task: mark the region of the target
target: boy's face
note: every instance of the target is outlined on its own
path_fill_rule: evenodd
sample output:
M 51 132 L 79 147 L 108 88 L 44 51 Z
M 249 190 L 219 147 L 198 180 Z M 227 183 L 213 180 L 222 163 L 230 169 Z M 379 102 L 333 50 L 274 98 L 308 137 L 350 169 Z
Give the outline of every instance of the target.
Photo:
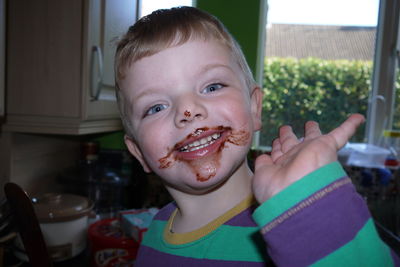
M 242 72 L 231 56 L 228 49 L 215 41 L 207 41 L 193 40 L 179 46 L 168 48 L 154 55 L 138 60 L 126 70 L 125 78 L 121 83 L 121 88 L 131 108 L 130 115 L 134 139 L 126 137 L 126 144 L 133 155 L 139 160 L 146 171 L 152 170 L 162 178 L 166 185 L 182 191 L 193 193 L 205 192 L 219 185 L 232 175 L 247 167 L 245 159 L 250 146 L 253 132 L 261 127 L 260 117 L 261 109 L 261 93 L 259 88 L 246 88 Z

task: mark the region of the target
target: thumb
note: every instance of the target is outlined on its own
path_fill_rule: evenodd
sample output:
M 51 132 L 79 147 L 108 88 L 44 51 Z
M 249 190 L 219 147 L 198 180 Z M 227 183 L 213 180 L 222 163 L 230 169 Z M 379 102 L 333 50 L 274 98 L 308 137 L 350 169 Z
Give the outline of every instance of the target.
M 262 154 L 256 158 L 255 165 L 255 171 L 256 171 L 262 167 L 273 164 L 272 157 L 266 154 Z

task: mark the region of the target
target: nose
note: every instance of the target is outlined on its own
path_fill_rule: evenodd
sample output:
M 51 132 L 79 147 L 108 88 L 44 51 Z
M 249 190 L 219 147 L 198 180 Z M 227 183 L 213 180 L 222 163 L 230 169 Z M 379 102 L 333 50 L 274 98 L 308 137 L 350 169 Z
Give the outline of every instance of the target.
M 177 107 L 175 117 L 175 123 L 178 128 L 184 127 L 194 121 L 200 120 L 204 120 L 208 116 L 206 107 L 205 107 L 203 102 L 198 97 L 193 94 L 186 94 L 180 96 L 177 102 Z

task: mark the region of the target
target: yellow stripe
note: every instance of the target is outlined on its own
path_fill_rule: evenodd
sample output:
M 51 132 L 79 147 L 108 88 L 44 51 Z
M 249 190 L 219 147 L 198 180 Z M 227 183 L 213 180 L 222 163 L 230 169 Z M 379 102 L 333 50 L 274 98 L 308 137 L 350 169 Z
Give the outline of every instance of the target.
M 205 236 L 210 233 L 229 220 L 254 204 L 255 202 L 253 195 L 246 198 L 241 202 L 231 209 L 219 217 L 202 227 L 196 230 L 190 232 L 184 233 L 173 233 L 169 230 L 172 228 L 173 221 L 178 209 L 176 209 L 171 215 L 164 229 L 164 238 L 166 242 L 174 245 L 178 245 L 187 243 L 192 242 L 201 238 Z

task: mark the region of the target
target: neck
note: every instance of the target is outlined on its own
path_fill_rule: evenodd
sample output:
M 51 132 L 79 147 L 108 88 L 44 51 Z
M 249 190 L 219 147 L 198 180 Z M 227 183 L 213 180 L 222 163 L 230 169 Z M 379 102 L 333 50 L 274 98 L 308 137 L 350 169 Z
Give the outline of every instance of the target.
M 174 232 L 187 232 L 195 230 L 207 224 L 232 208 L 252 193 L 251 184 L 251 180 L 253 175 L 246 162 L 221 186 L 205 194 L 196 195 L 187 193 L 168 187 L 167 188 L 176 202 L 178 207 L 178 211 L 172 225 Z

